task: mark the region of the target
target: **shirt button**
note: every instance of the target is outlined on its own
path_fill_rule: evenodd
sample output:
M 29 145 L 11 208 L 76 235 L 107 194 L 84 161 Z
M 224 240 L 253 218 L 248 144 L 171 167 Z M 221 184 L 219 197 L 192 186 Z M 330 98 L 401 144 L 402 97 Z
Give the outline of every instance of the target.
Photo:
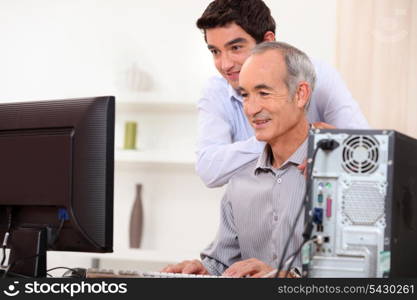
M 278 178 L 277 182 L 280 184 L 282 181 L 282 179 L 280 178 Z
M 275 253 L 273 256 L 273 260 L 276 260 L 277 259 L 277 255 Z
M 274 221 L 278 221 L 278 216 L 274 216 Z

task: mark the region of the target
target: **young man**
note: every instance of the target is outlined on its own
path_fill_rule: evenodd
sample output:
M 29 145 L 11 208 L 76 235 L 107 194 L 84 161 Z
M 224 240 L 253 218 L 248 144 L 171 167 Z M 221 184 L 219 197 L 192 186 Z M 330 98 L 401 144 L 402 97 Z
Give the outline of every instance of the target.
M 307 156 L 307 139 L 309 127 L 306 111 L 315 83 L 315 72 L 312 64 L 306 55 L 297 49 L 284 43 L 272 42 L 259 44 L 241 68 L 239 90 L 243 98 L 244 111 L 257 139 L 266 143 L 259 159 L 251 162 L 241 168 L 231 180 L 222 199 L 220 225 L 216 239 L 201 255 L 202 260 L 187 261 L 165 268 L 165 272 L 224 275 L 234 277 L 262 277 L 277 268 L 304 195 L 305 177 L 297 168 Z M 298 222 L 284 261 L 302 245 L 303 217 Z M 300 266 L 301 262 L 298 254 L 295 265 Z
M 258 158 L 265 144 L 258 141 L 254 136 L 253 130 L 244 115 L 242 98 L 237 90 L 241 68 L 251 51 L 258 43 L 275 40 L 275 23 L 268 8 L 262 0 L 217 0 L 210 3 L 197 23 L 197 27 L 203 30 L 207 45 L 213 56 L 215 65 L 222 77 L 211 78 L 198 104 L 199 114 L 199 130 L 197 146 L 197 158 L 196 171 L 208 187 L 217 187 L 226 184 L 239 168 Z M 321 62 L 313 61 L 317 77 L 316 85 L 308 112 L 308 119 L 310 123 L 324 122 L 339 128 L 369 128 L 368 124 L 362 113 L 338 74 L 333 68 Z

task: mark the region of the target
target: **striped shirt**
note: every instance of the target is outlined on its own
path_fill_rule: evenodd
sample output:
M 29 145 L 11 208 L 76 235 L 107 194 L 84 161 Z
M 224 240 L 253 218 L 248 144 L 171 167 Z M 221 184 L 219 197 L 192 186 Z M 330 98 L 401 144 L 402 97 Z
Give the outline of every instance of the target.
M 211 274 L 220 275 L 235 262 L 252 258 L 256 258 L 273 267 L 278 267 L 290 231 L 296 218 L 297 213 L 302 202 L 305 190 L 305 178 L 302 172 L 296 167 L 307 158 L 307 138 L 303 143 L 280 168 L 273 168 L 272 163 L 272 151 L 267 144 L 259 159 L 246 165 L 231 179 L 221 203 L 221 213 L 219 230 L 215 239 L 201 254 L 202 263 Z M 301 244 L 303 240 L 302 236 L 304 220 L 304 215 L 302 214 L 297 225 L 295 233 L 291 239 L 284 262 L 294 253 Z M 294 266 L 301 266 L 300 255 L 295 261 Z

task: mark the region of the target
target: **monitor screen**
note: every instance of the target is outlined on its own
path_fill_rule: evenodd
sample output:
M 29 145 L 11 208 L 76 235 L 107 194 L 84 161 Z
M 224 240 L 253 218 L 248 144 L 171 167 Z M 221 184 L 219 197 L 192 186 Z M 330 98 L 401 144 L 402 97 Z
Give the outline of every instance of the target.
M 46 250 L 101 252 L 112 252 L 113 234 L 114 129 L 115 99 L 111 96 L 93 98 L 7 103 L 0 104 L 0 237 L 10 249 L 8 264 L 4 265 L 6 259 L 2 258 L 2 267 L 13 274 L 41 277 L 46 275 Z

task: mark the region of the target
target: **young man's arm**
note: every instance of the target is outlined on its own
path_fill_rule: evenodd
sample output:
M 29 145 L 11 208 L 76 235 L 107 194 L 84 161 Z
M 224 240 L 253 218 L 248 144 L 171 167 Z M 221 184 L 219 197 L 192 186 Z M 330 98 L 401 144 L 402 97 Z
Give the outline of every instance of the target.
M 251 138 L 252 133 L 246 133 L 247 139 L 236 142 L 232 142 L 237 139 L 233 137 L 233 125 L 231 118 L 236 117 L 245 118 L 244 114 L 233 111 L 228 111 L 223 101 L 233 101 L 229 99 L 224 98 L 228 96 L 223 92 L 219 86 L 220 91 L 214 87 L 209 90 L 206 90 L 198 105 L 199 114 L 198 119 L 198 127 L 197 156 L 196 171 L 203 181 L 208 187 L 218 187 L 226 184 L 237 170 L 244 165 L 252 161 L 258 157 L 264 147 L 264 143 L 258 141 L 252 136 Z M 244 130 L 240 128 L 236 130 Z

